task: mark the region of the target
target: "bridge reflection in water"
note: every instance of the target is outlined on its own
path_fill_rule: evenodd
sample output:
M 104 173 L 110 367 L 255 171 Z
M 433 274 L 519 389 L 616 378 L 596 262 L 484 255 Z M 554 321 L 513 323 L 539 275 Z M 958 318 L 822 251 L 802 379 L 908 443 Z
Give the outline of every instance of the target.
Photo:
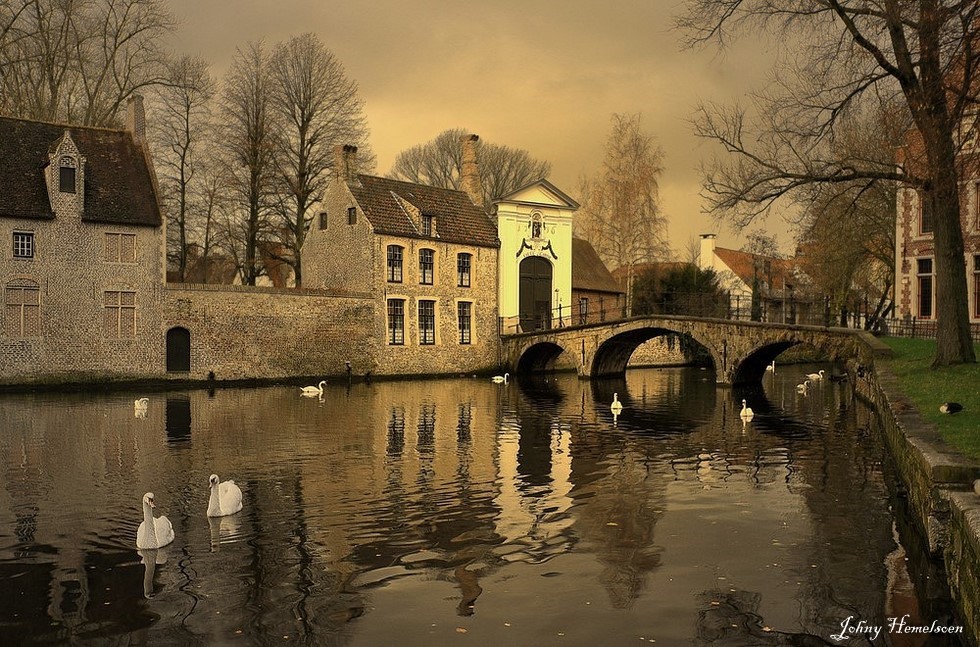
M 898 518 L 872 415 L 842 387 L 828 382 L 804 398 L 794 391 L 804 367 L 786 367 L 754 389 L 717 390 L 710 370 L 630 371 L 625 379 L 581 382 L 572 375 L 542 376 L 498 386 L 482 378 L 328 387 L 323 401 L 300 398 L 293 387 L 152 396 L 145 420 L 132 417 L 133 395 L 7 395 L 0 404 L 0 641 L 98 641 L 167 643 L 300 640 L 312 644 L 415 644 L 454 641 L 462 631 L 479 644 L 588 644 L 655 639 L 661 644 L 784 644 L 793 640 L 826 641 L 848 615 L 879 623 L 897 607 L 914 609 L 924 623 L 945 618 L 945 602 L 919 585 L 933 574 Z M 138 555 L 133 545 L 144 491 L 151 491 L 177 532 L 165 555 Z M 238 481 L 247 502 L 241 514 L 217 521 L 206 519 L 209 473 Z M 738 415 L 742 397 L 748 398 L 757 416 L 745 426 Z M 614 427 L 609 405 L 614 391 L 625 406 Z

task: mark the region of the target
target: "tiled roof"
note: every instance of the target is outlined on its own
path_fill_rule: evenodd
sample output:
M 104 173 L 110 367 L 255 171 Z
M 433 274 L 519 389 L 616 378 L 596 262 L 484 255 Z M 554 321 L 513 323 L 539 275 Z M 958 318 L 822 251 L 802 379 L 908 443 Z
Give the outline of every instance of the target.
M 499 247 L 496 227 L 481 207 L 474 205 L 465 192 L 422 185 L 366 175 L 357 175 L 357 182 L 348 182 L 348 186 L 355 199 L 376 232 L 384 234 L 427 239 L 400 203 L 400 199 L 417 208 L 421 213 L 435 217 L 435 231 L 439 241 L 486 247 Z
M 49 162 L 49 151 L 68 130 L 85 161 L 84 173 L 85 179 L 83 221 L 150 226 L 160 226 L 161 219 L 151 176 L 145 158 L 128 131 L 70 126 L 0 117 L 0 217 L 37 218 L 53 218 L 44 175 L 45 168 Z
M 633 266 L 633 275 L 634 279 L 648 272 L 654 272 L 659 276 L 664 276 L 668 273 L 691 264 L 686 262 L 672 261 L 665 262 L 660 262 L 638 263 Z M 621 287 L 625 290 L 627 281 L 628 269 L 626 266 L 621 266 L 611 272 L 613 277 Z
M 572 237 L 572 289 L 614 293 L 623 293 L 618 284 L 590 243 L 583 239 Z
M 751 287 L 757 267 L 760 280 L 766 281 L 771 289 L 782 289 L 784 285 L 797 283 L 793 273 L 794 264 L 793 260 L 767 257 L 742 251 L 723 248 L 715 248 L 715 255 L 726 264 L 747 286 Z

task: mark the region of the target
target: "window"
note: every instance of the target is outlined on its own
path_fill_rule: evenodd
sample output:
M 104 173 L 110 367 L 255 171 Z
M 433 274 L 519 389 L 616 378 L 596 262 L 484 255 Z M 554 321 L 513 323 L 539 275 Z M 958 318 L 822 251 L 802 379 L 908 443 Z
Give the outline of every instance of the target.
M 459 344 L 470 344 L 472 341 L 472 303 L 468 302 L 458 302 L 458 309 Z
M 431 345 L 435 343 L 435 302 L 428 300 L 419 300 L 418 306 L 419 343 L 423 345 Z
M 420 284 L 433 285 L 434 269 L 434 250 L 426 249 L 422 249 L 419 253 L 419 262 Z
M 349 207 L 347 211 L 348 219 L 348 225 L 355 225 L 357 221 L 357 216 L 356 207 Z
M 975 229 L 980 230 L 980 182 L 975 183 L 975 207 L 974 211 L 975 219 Z
M 390 299 L 387 301 L 388 321 L 388 343 L 391 345 L 404 345 L 404 300 L 398 299 Z
M 76 193 L 76 171 L 74 159 L 69 158 L 62 158 L 59 168 L 59 191 L 63 193 Z
M 922 235 L 933 233 L 933 223 L 932 204 L 927 193 L 919 191 L 920 212 L 919 227 L 919 234 Z
M 579 321 L 580 325 L 585 325 L 588 321 L 589 299 L 584 297 L 579 299 Z
M 40 314 L 40 292 L 38 284 L 24 282 L 17 282 L 6 286 L 4 297 L 4 330 L 7 337 L 35 337 L 41 335 Z
M 471 287 L 471 273 L 472 255 L 468 253 L 459 253 L 457 258 L 458 287 Z
M 105 238 L 105 252 L 104 257 L 106 262 L 121 263 L 136 263 L 136 234 L 106 233 Z
M 387 247 L 387 281 L 392 282 L 401 283 L 403 279 L 403 248 L 396 245 L 391 245 Z
M 918 316 L 927 319 L 931 319 L 933 315 L 933 278 L 932 274 L 933 266 L 933 260 L 929 258 L 917 260 L 918 298 Z
M 132 291 L 106 291 L 104 296 L 105 308 L 105 333 L 107 337 L 126 338 L 135 338 L 136 328 L 136 308 L 135 299 L 136 293 Z
M 13 231 L 13 258 L 29 259 L 34 257 L 34 236 L 33 232 L 25 232 Z
M 980 318 L 980 255 L 976 255 L 973 257 L 974 267 L 973 273 L 974 281 L 974 316 Z
M 319 221 L 318 226 L 319 230 L 323 230 L 327 229 L 328 223 L 328 216 L 327 212 L 319 212 Z
M 430 215 L 422 214 L 422 234 L 426 236 L 433 236 L 433 222 L 434 218 Z

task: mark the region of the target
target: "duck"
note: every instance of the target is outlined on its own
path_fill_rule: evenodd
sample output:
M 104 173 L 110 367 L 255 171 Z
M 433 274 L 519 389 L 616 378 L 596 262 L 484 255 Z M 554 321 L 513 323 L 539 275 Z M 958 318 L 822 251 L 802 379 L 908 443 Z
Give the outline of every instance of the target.
M 220 517 L 237 513 L 242 510 L 242 493 L 240 488 L 231 480 L 220 482 L 217 474 L 211 474 L 209 478 L 210 488 L 210 495 L 207 512 L 207 517 Z
M 493 376 L 491 379 L 492 382 L 497 383 L 507 383 L 509 377 L 509 373 L 506 373 L 502 376 Z
M 954 414 L 959 412 L 963 410 L 963 405 L 959 403 L 953 402 L 944 402 L 939 408 L 940 413 L 947 414 Z
M 610 409 L 614 415 L 618 415 L 623 409 L 623 405 L 618 399 L 618 393 L 613 393 L 613 400 L 610 406 Z
M 154 496 L 153 492 L 146 492 L 142 499 L 144 519 L 139 526 L 137 532 L 136 545 L 138 549 L 153 549 L 165 546 L 174 541 L 174 531 L 171 523 L 166 516 L 154 517 L 152 512 L 155 507 Z
M 816 373 L 806 374 L 806 378 L 812 382 L 822 381 L 825 371 L 821 369 Z
M 766 366 L 766 372 L 771 372 L 774 376 L 775 372 L 775 360 L 772 360 L 772 362 Z
M 305 386 L 301 388 L 301 394 L 305 396 L 317 396 L 323 394 L 323 387 L 328 383 L 324 380 L 321 380 L 317 386 Z
M 747 402 L 744 398 L 742 401 L 742 408 L 740 412 L 740 416 L 743 421 L 751 421 L 754 416 L 754 412 L 751 408 L 747 407 Z

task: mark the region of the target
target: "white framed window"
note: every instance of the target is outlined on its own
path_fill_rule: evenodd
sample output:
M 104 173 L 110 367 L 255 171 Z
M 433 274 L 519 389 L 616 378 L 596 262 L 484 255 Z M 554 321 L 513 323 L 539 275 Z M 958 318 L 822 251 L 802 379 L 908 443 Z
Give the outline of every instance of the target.
M 435 319 L 435 301 L 429 300 L 418 300 L 418 315 L 419 341 L 420 345 L 431 345 L 435 344 L 435 332 L 436 328 Z
M 435 251 L 430 249 L 421 249 L 419 252 L 419 284 L 432 285 L 434 282 L 434 259 Z
M 388 329 L 388 345 L 404 345 L 405 318 L 404 313 L 405 299 L 387 299 Z
M 467 345 L 472 343 L 472 303 L 461 301 L 457 303 L 458 317 L 459 341 L 460 345 Z
M 26 231 L 13 231 L 13 257 L 20 259 L 33 259 L 35 252 L 34 233 Z

